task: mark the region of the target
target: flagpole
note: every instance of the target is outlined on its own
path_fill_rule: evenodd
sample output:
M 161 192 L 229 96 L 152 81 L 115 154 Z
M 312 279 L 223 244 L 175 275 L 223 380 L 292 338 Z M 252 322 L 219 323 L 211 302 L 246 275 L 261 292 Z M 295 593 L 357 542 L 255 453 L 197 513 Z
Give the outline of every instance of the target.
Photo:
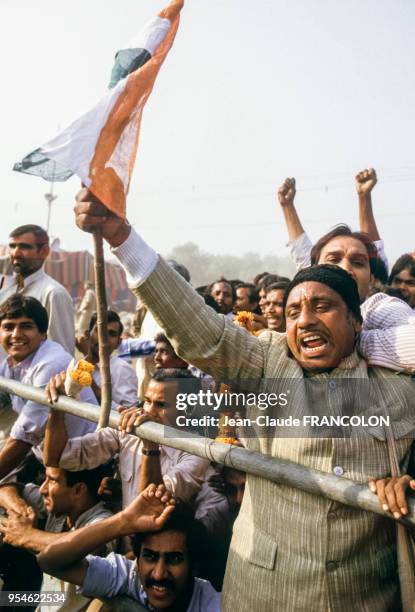
M 111 403 L 112 397 L 111 388 L 110 365 L 109 367 L 110 356 L 107 321 L 107 304 L 105 284 L 105 266 L 104 257 L 103 240 L 101 228 L 96 228 L 93 232 L 94 254 L 94 271 L 97 306 L 97 325 L 99 349 L 99 361 L 101 385 L 101 406 L 98 427 L 100 428 L 108 426 L 111 407 Z

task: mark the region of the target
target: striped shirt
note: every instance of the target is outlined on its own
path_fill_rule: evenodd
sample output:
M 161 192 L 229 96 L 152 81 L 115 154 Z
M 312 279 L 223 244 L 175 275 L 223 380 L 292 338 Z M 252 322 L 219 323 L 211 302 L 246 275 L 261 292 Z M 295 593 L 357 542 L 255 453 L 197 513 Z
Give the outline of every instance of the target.
M 400 299 L 379 292 L 365 300 L 361 306 L 363 325 L 359 340 L 358 347 L 360 353 L 367 361 L 369 365 L 388 368 L 396 371 L 415 372 L 415 313 L 413 309 Z M 311 265 L 310 255 L 312 244 L 307 234 L 303 233 L 300 237 L 289 243 L 290 252 L 297 269 L 301 269 Z M 384 255 L 383 240 L 375 242 L 380 257 L 387 264 L 386 256 Z

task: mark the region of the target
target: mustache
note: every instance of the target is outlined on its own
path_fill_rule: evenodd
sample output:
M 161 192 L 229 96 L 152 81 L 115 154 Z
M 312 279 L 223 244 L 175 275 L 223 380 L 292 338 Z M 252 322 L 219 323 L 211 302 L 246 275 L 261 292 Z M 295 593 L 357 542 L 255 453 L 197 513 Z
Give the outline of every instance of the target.
M 169 579 L 160 580 L 160 581 L 150 578 L 148 578 L 145 583 L 146 588 L 150 588 L 154 586 L 163 587 L 170 590 L 174 590 L 176 585 L 174 581 Z

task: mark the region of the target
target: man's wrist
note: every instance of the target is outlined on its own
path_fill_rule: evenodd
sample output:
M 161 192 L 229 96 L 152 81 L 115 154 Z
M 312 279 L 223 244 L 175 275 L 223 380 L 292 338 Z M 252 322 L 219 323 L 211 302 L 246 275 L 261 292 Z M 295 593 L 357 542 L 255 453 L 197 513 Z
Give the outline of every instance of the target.
M 107 239 L 107 241 L 112 248 L 118 247 L 125 242 L 128 238 L 131 231 L 131 226 L 128 221 L 124 221 L 124 223 L 119 227 L 114 235 Z
M 160 450 L 158 446 L 159 445 L 149 446 L 145 445 L 142 449 L 142 453 L 144 456 L 151 457 L 159 457 L 160 455 Z

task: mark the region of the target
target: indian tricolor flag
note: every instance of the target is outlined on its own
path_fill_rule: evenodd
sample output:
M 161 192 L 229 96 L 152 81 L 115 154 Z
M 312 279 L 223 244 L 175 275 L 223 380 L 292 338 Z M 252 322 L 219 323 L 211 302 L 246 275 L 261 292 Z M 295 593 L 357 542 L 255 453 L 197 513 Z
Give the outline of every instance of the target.
M 168 6 L 146 26 L 127 48 L 117 53 L 111 77 L 110 89 L 94 108 L 78 119 L 53 139 L 31 153 L 14 166 L 14 170 L 43 177 L 47 180 L 64 181 L 74 174 L 112 211 L 120 217 L 125 217 L 127 196 L 138 145 L 140 125 L 144 106 L 151 92 L 159 70 L 174 40 L 179 23 L 179 16 L 184 0 L 172 0 Z

